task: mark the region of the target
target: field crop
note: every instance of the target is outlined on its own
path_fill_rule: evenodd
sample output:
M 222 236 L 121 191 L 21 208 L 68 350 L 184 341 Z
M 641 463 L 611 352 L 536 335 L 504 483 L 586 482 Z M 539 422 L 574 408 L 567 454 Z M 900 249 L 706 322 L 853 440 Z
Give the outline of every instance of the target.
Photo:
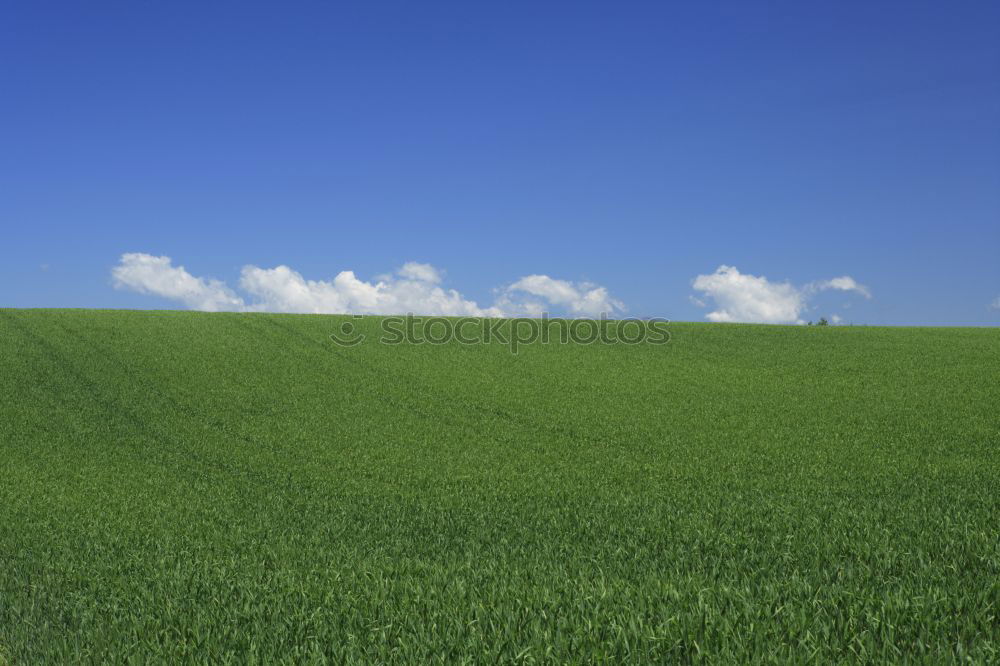
M 1000 330 L 672 324 L 667 345 L 527 344 L 515 356 L 502 344 L 336 346 L 329 337 L 346 317 L 170 312 L 0 311 L 0 663 L 321 663 L 998 662 L 1000 652 Z M 363 318 L 356 324 L 378 338 L 379 318 Z

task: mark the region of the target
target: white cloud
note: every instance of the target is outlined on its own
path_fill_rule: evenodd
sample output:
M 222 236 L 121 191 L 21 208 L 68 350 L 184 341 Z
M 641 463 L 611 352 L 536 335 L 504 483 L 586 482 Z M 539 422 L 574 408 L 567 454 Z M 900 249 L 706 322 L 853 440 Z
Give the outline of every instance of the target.
M 839 324 L 843 322 L 843 318 L 837 314 L 833 314 L 830 319 L 831 323 L 835 324 Z
M 852 278 L 848 276 L 843 276 L 832 279 L 813 283 L 806 287 L 818 291 L 831 289 L 845 291 L 854 291 L 869 299 L 871 298 L 871 292 L 867 287 L 858 283 Z
M 805 324 L 801 316 L 807 307 L 809 298 L 816 292 L 831 289 L 857 292 L 868 298 L 872 297 L 870 291 L 849 276 L 811 283 L 800 288 L 787 282 L 771 282 L 766 277 L 740 273 L 736 267 L 722 265 L 712 274 L 696 276 L 692 286 L 714 302 L 716 309 L 705 316 L 712 322 L 737 322 L 787 324 Z
M 788 283 L 772 283 L 765 278 L 741 273 L 734 267 L 722 265 L 713 274 L 696 276 L 692 286 L 713 300 L 718 308 L 705 316 L 712 322 L 804 323 L 798 316 L 806 305 L 801 291 Z
M 414 262 L 407 262 L 397 271 L 398 275 L 404 278 L 419 281 L 431 283 L 439 283 L 442 279 L 439 271 L 429 264 Z
M 1000 296 L 999 296 L 989 305 L 990 309 L 996 310 L 1000 310 Z
M 493 308 L 480 308 L 474 301 L 466 300 L 457 291 L 444 289 L 437 285 L 438 273 L 430 265 L 408 264 L 398 271 L 399 277 L 386 276 L 374 283 L 358 279 L 352 271 L 342 271 L 331 281 L 307 280 L 286 265 L 270 269 L 248 266 L 243 269 L 239 286 L 257 299 L 248 309 L 275 312 L 384 314 L 401 314 L 411 312 L 417 314 L 438 315 L 498 316 L 502 313 Z
M 406 263 L 392 275 L 382 276 L 371 282 L 358 279 L 352 271 L 342 271 L 331 280 L 309 280 L 285 265 L 267 269 L 249 265 L 242 269 L 239 286 L 246 299 L 222 282 L 195 277 L 179 266 L 173 266 L 170 258 L 138 253 L 123 254 L 112 273 L 116 287 L 159 296 L 179 302 L 191 309 L 212 311 L 225 310 L 312 313 L 413 314 L 487 317 L 539 315 L 554 307 L 574 316 L 594 316 L 624 310 L 622 304 L 611 297 L 605 288 L 587 283 L 573 283 L 540 275 L 525 277 L 500 290 L 496 304 L 483 308 L 457 291 L 441 287 L 442 274 L 431 265 L 412 262 Z
M 597 317 L 603 314 L 610 315 L 621 312 L 625 309 L 622 303 L 612 298 L 605 288 L 589 283 L 574 283 L 537 274 L 524 277 L 505 288 L 498 301 L 498 305 L 510 313 L 532 316 L 538 315 L 547 310 L 547 306 L 553 306 L 564 309 L 574 316 Z
M 111 271 L 115 287 L 159 296 L 182 303 L 189 308 L 206 311 L 241 310 L 245 308 L 243 300 L 221 281 L 194 277 L 181 266 L 173 267 L 170 257 L 136 253 L 127 253 L 122 255 L 119 265 Z

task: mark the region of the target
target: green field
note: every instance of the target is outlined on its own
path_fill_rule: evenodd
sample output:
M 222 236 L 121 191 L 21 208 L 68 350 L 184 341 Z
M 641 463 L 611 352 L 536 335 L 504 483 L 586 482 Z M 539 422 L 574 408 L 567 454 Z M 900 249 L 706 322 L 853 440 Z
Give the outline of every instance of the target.
M 329 338 L 345 317 L 172 312 L 0 310 L 0 665 L 69 662 L 565 663 L 919 661 L 1000 661 L 1000 329 L 870 328 L 671 324 L 668 345 L 528 345 L 513 356 L 504 344 L 336 346 Z M 377 338 L 378 317 L 359 322 Z

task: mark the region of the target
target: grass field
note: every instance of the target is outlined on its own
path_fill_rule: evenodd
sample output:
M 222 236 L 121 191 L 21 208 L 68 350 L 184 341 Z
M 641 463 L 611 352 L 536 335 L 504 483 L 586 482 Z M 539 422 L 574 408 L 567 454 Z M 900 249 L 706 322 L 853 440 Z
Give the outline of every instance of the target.
M 0 311 L 0 665 L 88 661 L 394 663 L 845 661 L 1000 661 L 1000 329 L 912 329 L 671 324 L 669 345 L 529 345 L 513 356 L 504 345 L 334 345 L 329 337 L 344 317 L 166 312 Z M 359 321 L 376 338 L 377 317 Z

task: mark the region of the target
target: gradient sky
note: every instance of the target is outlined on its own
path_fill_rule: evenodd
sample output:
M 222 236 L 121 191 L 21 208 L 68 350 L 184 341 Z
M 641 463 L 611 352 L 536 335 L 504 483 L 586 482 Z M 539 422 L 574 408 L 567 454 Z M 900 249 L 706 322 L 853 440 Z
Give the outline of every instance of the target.
M 6 3 L 0 14 L 0 222 L 3 232 L 0 307 L 184 308 L 177 300 L 115 287 L 112 272 L 124 252 L 166 256 L 194 276 L 221 280 L 238 290 L 242 267 L 289 267 L 309 280 L 329 280 L 345 269 L 370 282 L 410 261 L 431 264 L 444 274 L 442 284 L 485 307 L 503 287 L 532 274 L 602 288 L 634 315 L 701 321 L 712 312 L 737 312 L 749 289 L 789 288 L 800 299 L 802 320 L 834 315 L 857 324 L 1000 325 L 1000 2 L 537 3 L 39 2 Z M 722 264 L 765 282 L 732 282 L 717 289 Z M 815 287 L 847 275 L 870 291 Z

